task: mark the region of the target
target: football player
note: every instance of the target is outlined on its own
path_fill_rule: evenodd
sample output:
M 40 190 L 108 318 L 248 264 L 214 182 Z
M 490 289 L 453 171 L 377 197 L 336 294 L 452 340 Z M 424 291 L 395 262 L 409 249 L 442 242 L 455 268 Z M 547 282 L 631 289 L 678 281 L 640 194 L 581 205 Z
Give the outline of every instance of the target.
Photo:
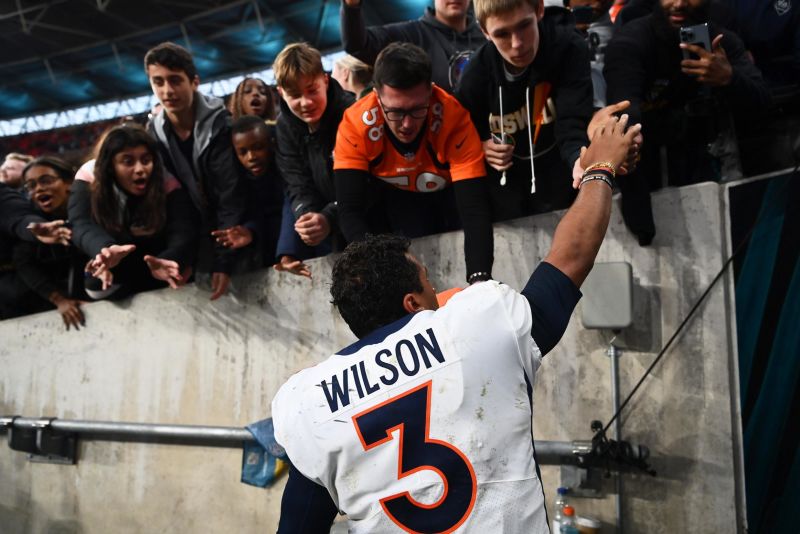
M 280 390 L 271 404 L 275 435 L 293 463 L 283 498 L 279 532 L 327 532 L 338 509 L 348 515 L 350 533 L 407 532 L 549 532 L 532 441 L 532 385 L 542 357 L 561 339 L 606 231 L 611 211 L 611 177 L 624 160 L 640 126 L 627 128 L 627 116 L 612 118 L 595 132 L 590 148 L 582 150 L 581 162 L 584 169 L 577 198 L 556 229 L 551 249 L 520 293 L 494 280 L 471 285 L 439 308 L 426 270 L 408 250 L 408 240 L 394 236 L 379 236 L 349 245 L 333 268 L 332 301 L 359 340 L 316 366 L 295 374 Z

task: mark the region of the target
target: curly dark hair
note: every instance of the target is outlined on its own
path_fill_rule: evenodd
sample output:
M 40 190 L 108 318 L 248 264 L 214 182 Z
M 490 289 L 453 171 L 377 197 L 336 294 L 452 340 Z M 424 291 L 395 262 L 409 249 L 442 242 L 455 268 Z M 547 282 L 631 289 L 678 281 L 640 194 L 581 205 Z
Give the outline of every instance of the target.
M 145 193 L 140 202 L 136 202 L 136 212 L 133 218 L 146 230 L 154 233 L 161 230 L 166 224 L 166 195 L 164 187 L 164 169 L 157 143 L 140 125 L 126 124 L 112 128 L 108 131 L 99 149 L 94 168 L 95 179 L 92 185 L 91 196 L 92 218 L 102 227 L 114 235 L 127 231 L 122 222 L 125 218 L 119 217 L 120 204 L 114 191 L 117 177 L 114 165 L 114 156 L 122 150 L 142 146 L 146 147 L 153 158 L 153 169 Z
M 275 120 L 276 116 L 275 109 L 275 96 L 271 87 L 259 78 L 245 77 L 237 86 L 228 103 L 228 110 L 231 114 L 234 120 L 236 120 L 245 115 L 242 105 L 245 96 L 244 91 L 246 85 L 248 81 L 253 80 L 259 82 L 266 91 L 265 98 L 266 102 L 265 107 L 264 114 L 261 118 L 264 120 Z
M 409 313 L 403 308 L 402 300 L 407 293 L 423 291 L 420 275 L 419 266 L 408 257 L 410 242 L 407 238 L 395 235 L 369 235 L 363 240 L 349 244 L 333 266 L 331 293 L 334 304 L 355 335 L 361 338 L 378 328 L 394 322 Z

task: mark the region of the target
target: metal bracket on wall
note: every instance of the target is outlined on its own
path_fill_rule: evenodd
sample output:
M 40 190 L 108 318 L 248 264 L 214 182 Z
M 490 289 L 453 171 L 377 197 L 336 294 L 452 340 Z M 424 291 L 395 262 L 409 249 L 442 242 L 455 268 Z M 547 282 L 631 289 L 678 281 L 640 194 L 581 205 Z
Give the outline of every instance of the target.
M 60 432 L 54 430 L 51 423 L 56 418 L 44 418 L 38 419 L 29 427 L 14 426 L 14 421 L 18 416 L 0 418 L 0 425 L 7 430 L 9 447 L 14 450 L 28 453 L 27 457 L 29 461 L 37 463 L 46 463 L 66 465 L 76 464 L 77 438 L 75 434 Z

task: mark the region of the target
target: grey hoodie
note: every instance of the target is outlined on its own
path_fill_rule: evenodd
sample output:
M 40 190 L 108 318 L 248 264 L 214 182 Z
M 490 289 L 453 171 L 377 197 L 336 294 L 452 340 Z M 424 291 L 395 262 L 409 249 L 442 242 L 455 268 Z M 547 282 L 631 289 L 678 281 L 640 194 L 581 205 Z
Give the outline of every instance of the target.
M 485 43 L 485 38 L 473 16 L 468 16 L 466 30 L 459 33 L 436 19 L 433 8 L 427 8 L 423 16 L 416 20 L 366 28 L 360 6 L 349 7 L 342 3 L 341 16 L 341 26 L 342 42 L 346 52 L 372 66 L 377 56 L 386 45 L 396 41 L 409 42 L 421 47 L 430 55 L 433 68 L 433 82 L 452 93 L 460 75 L 467 63 L 472 52 Z
M 203 232 L 207 241 L 211 240 L 210 231 L 219 228 L 228 228 L 243 223 L 245 210 L 244 194 L 240 186 L 235 157 L 230 138 L 230 116 L 221 99 L 194 92 L 195 117 L 193 140 L 192 161 L 187 161 L 179 147 L 178 140 L 163 110 L 148 125 L 148 130 L 159 142 L 162 157 L 167 168 L 185 187 L 196 209 L 200 212 L 203 222 Z M 216 244 L 210 272 L 231 272 L 235 258 L 235 253 Z

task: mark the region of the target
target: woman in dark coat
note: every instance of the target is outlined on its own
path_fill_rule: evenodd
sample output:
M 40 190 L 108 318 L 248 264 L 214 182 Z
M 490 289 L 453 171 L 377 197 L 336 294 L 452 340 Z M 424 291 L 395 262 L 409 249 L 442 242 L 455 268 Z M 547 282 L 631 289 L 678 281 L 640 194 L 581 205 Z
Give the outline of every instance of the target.
M 197 229 L 199 225 L 189 197 L 176 179 L 166 173 L 155 141 L 143 128 L 133 125 L 124 125 L 111 128 L 100 147 L 91 173 L 85 171 L 92 165 L 85 165 L 76 178 L 69 204 L 69 214 L 73 229 L 73 242 L 88 255 L 86 290 L 93 299 L 118 298 L 137 292 L 168 286 L 177 288 L 185 283 L 191 272 L 197 249 Z

